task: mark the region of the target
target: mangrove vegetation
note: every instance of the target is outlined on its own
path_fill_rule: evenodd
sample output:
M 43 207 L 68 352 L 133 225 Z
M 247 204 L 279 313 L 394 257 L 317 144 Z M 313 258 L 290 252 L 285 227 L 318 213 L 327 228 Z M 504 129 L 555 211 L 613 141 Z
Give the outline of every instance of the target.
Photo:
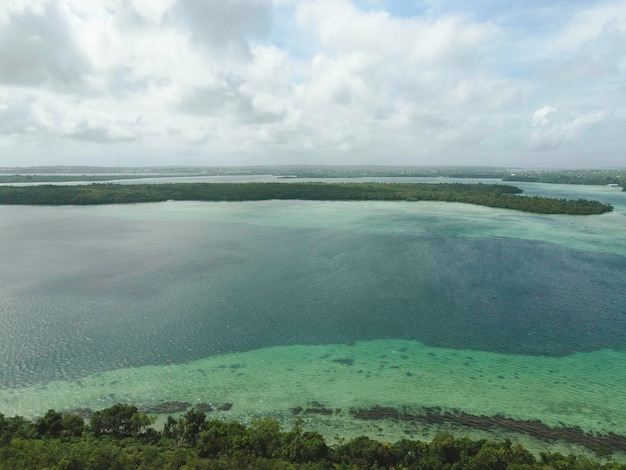
M 301 419 L 296 418 L 292 428 L 284 432 L 277 421 L 269 418 L 255 419 L 248 425 L 208 418 L 204 412 L 192 408 L 178 418 L 169 416 L 160 431 L 154 424 L 154 419 L 133 405 L 117 404 L 110 408 L 94 412 L 87 421 L 77 412 L 62 413 L 52 410 L 32 422 L 19 416 L 9 417 L 0 414 L 0 469 L 37 469 L 44 468 L 61 470 L 138 469 L 305 469 L 309 470 L 336 469 L 403 469 L 536 470 L 545 469 L 626 470 L 626 465 L 613 462 L 604 455 L 604 462 L 579 455 L 542 452 L 538 458 L 521 446 L 506 439 L 502 441 L 474 440 L 466 437 L 456 438 L 447 433 L 437 434 L 431 442 L 403 439 L 394 443 L 381 442 L 362 436 L 330 446 L 319 433 L 304 430 Z
M 542 197 L 528 197 L 519 195 L 522 191 L 517 187 L 505 185 L 450 183 L 446 184 L 378 183 L 175 183 L 171 184 L 140 184 L 126 185 L 120 184 L 60 185 L 41 185 L 21 187 L 7 186 L 0 187 L 0 204 L 45 205 L 81 205 L 176 201 L 248 201 L 271 200 L 362 201 L 437 201 L 464 203 L 543 214 L 566 214 L 581 215 L 600 214 L 613 210 L 611 205 L 583 199 L 571 200 Z

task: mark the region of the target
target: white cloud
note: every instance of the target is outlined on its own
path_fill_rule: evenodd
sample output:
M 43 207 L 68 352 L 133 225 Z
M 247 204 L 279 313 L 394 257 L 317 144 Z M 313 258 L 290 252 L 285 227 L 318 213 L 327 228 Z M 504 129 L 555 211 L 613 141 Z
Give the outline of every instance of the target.
M 0 82 L 5 84 L 35 86 L 48 86 L 60 88 L 78 86 L 90 69 L 89 63 L 76 45 L 70 26 L 69 12 L 61 5 L 52 2 L 36 3 L 30 9 L 23 5 L 13 10 L 4 10 L 0 30 Z
M 492 111 L 501 110 L 510 110 L 523 105 L 528 93 L 527 86 L 519 80 L 509 79 L 478 79 L 471 80 L 460 80 L 449 93 L 450 104 L 474 110 L 479 109 Z
M 534 112 L 532 117 L 533 125 L 537 126 L 538 125 L 545 125 L 548 121 L 547 117 L 549 114 L 557 111 L 557 109 L 549 106 L 544 106 Z
M 526 163 L 550 165 L 550 161 L 580 166 L 592 154 L 591 164 L 614 165 L 626 135 L 626 95 L 622 87 L 626 71 L 626 12 L 616 0 L 583 0 L 575 7 L 566 2 L 540 6 L 535 2 L 495 11 L 493 3 L 422 2 L 422 10 L 405 5 L 401 17 L 385 7 L 395 2 L 336 0 L 102 0 L 94 3 L 81 0 L 13 0 L 0 5 L 0 164 L 17 163 L 104 164 L 122 161 L 140 164 L 318 163 L 443 164 L 522 166 Z M 533 160 L 533 150 L 543 150 L 542 160 Z
M 574 114 L 550 122 L 547 118 L 548 114 L 557 110 L 547 106 L 536 111 L 533 116 L 533 122 L 536 128 L 531 131 L 528 145 L 532 150 L 545 151 L 554 150 L 560 147 L 563 143 L 569 142 L 581 144 L 584 140 L 588 140 L 593 137 L 598 137 L 597 132 L 598 126 L 611 118 L 611 115 L 603 111 L 598 111 L 586 113 Z
M 602 38 L 616 33 L 623 35 L 626 31 L 626 10 L 621 0 L 601 2 L 590 2 L 588 6 L 584 4 L 562 27 L 553 41 L 547 44 L 549 53 L 574 53 Z
M 72 132 L 65 134 L 67 138 L 74 140 L 98 143 L 125 142 L 131 142 L 137 138 L 125 129 L 120 128 L 113 130 L 107 127 L 94 125 L 86 121 L 81 121 Z
M 194 42 L 208 48 L 214 54 L 249 54 L 249 41 L 267 35 L 271 29 L 272 16 L 271 11 L 272 6 L 269 1 L 257 0 L 178 0 L 167 14 L 167 22 L 179 29 L 187 31 Z

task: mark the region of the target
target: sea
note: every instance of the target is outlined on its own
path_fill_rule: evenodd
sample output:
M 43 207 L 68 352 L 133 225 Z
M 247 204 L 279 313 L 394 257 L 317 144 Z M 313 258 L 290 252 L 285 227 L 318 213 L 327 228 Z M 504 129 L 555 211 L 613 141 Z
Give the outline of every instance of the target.
M 173 202 L 91 206 L 0 206 L 0 413 L 35 418 L 50 410 L 97 410 L 118 403 L 132 403 L 145 410 L 211 405 L 210 416 L 247 423 L 262 416 L 274 417 L 287 429 L 298 419 L 335 442 L 361 434 L 392 442 L 402 438 L 427 439 L 442 431 L 482 438 L 512 437 L 536 451 L 548 449 L 583 450 L 574 444 L 501 429 L 473 428 L 466 424 L 394 419 L 388 415 L 375 420 L 359 418 L 359 410 L 398 410 L 406 415 L 430 413 L 498 417 L 525 422 L 539 422 L 553 428 L 575 428 L 589 435 L 626 434 L 626 193 L 610 187 L 513 183 L 527 195 L 594 199 L 614 205 L 614 212 L 591 216 L 545 215 L 445 202 L 321 201 Z M 273 181 L 273 176 L 196 178 L 192 181 Z M 433 182 L 429 179 L 401 178 L 399 182 Z M 434 182 L 468 181 L 437 177 Z M 386 177 L 367 181 L 399 181 Z

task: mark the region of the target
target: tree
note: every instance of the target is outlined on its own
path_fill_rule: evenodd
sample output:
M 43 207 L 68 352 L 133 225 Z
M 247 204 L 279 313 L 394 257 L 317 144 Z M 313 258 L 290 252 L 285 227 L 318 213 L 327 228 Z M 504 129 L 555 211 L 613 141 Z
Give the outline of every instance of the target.
M 124 437 L 135 436 L 155 421 L 144 413 L 139 413 L 138 409 L 133 405 L 116 404 L 112 407 L 94 413 L 90 419 L 92 432 L 97 436 L 103 434 L 109 434 L 118 437 Z
M 38 419 L 35 424 L 37 433 L 40 437 L 42 436 L 53 437 L 59 437 L 63 429 L 63 418 L 62 414 L 50 409 L 46 414 Z
M 257 455 L 268 458 L 275 458 L 280 456 L 281 450 L 281 435 L 279 423 L 275 420 L 270 418 L 265 418 L 261 419 L 253 419 L 249 431 L 249 436 L 251 448 Z

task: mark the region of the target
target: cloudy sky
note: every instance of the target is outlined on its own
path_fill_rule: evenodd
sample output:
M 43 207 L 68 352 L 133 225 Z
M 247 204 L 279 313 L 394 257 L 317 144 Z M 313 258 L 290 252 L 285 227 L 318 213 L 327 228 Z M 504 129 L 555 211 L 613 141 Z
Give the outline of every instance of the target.
M 0 166 L 61 165 L 235 165 L 278 164 L 485 165 L 515 167 L 626 167 L 626 4 L 621 0 L 325 0 L 0 0 Z

